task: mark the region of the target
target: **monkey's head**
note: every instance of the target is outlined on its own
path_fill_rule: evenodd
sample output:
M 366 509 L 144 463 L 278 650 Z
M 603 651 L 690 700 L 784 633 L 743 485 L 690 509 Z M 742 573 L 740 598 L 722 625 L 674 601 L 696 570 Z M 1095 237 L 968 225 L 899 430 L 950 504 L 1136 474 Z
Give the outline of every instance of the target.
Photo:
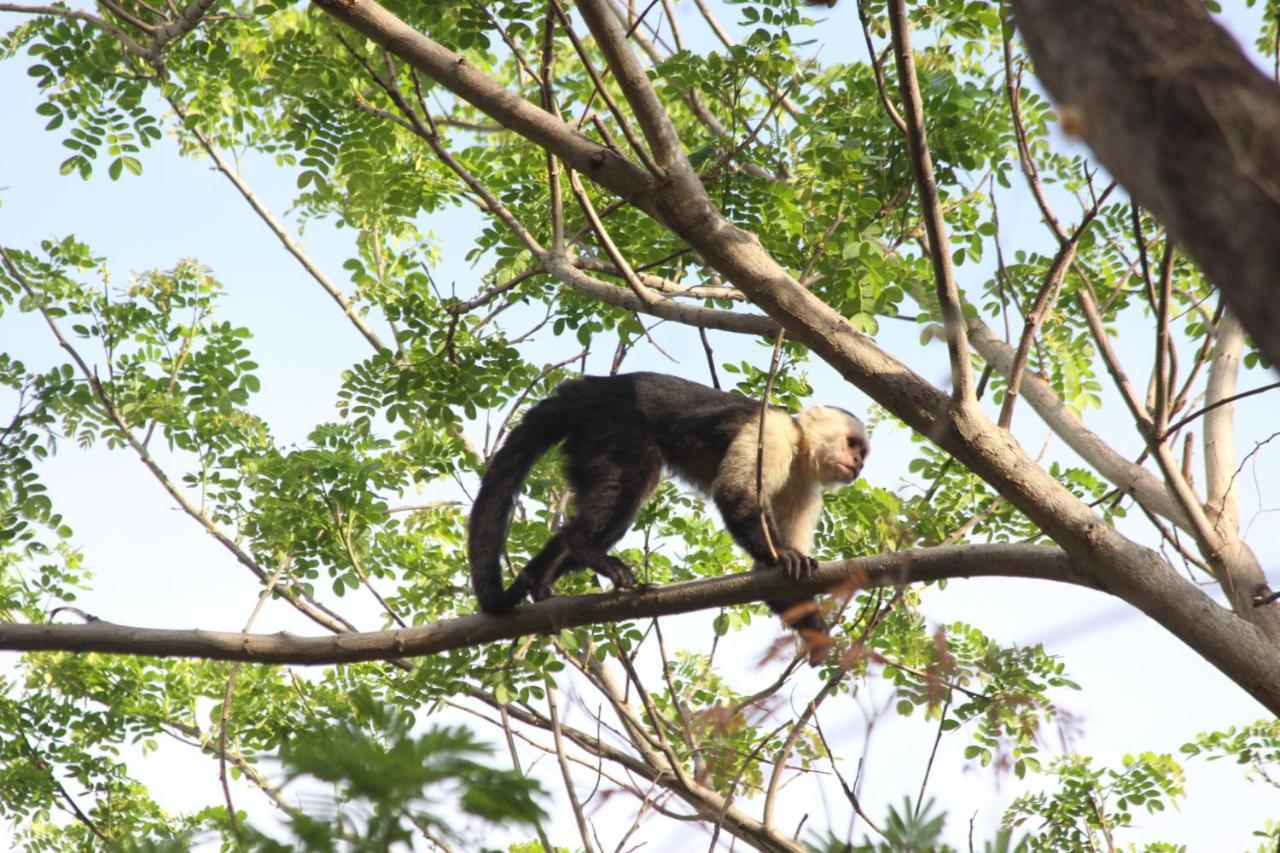
M 864 426 L 858 418 L 843 409 L 826 406 L 818 406 L 807 409 L 799 415 L 796 421 L 801 433 L 801 441 L 804 455 L 816 480 L 824 485 L 850 484 L 859 477 L 870 448 Z

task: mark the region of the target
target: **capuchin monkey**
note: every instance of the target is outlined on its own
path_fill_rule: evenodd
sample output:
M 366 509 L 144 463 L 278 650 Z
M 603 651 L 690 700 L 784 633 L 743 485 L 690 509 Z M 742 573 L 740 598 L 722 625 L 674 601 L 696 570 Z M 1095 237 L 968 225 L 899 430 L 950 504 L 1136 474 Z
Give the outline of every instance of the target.
M 553 583 L 565 573 L 586 568 L 609 579 L 617 590 L 636 586 L 632 571 L 608 551 L 629 529 L 640 508 L 658 484 L 664 463 L 675 475 L 713 498 L 731 535 L 759 566 L 776 567 L 795 580 L 806 578 L 818 564 L 810 553 L 825 488 L 852 483 L 860 474 L 869 449 L 865 429 L 857 417 L 837 407 L 812 407 L 795 417 L 771 405 L 764 414 L 763 451 L 760 455 L 761 403 L 672 376 L 649 372 L 603 377 L 583 377 L 564 382 L 548 397 L 531 408 L 494 456 L 484 476 L 469 519 L 469 562 L 473 587 L 481 610 L 495 614 L 512 608 L 529 594 L 536 602 L 550 595 Z M 576 511 L 504 590 L 500 563 L 520 486 L 537 459 L 562 441 L 567 477 L 575 493 Z M 812 597 L 766 601 L 802 638 L 815 665 L 821 658 L 831 639 Z

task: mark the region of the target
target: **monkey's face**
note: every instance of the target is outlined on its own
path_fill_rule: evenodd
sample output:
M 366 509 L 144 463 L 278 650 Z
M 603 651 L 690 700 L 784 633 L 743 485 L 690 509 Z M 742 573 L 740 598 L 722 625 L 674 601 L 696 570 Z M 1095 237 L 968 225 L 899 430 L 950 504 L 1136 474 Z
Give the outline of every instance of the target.
M 864 426 L 856 417 L 840 409 L 829 407 L 816 407 L 803 412 L 798 421 L 814 471 L 819 481 L 825 485 L 850 484 L 860 476 L 869 448 Z

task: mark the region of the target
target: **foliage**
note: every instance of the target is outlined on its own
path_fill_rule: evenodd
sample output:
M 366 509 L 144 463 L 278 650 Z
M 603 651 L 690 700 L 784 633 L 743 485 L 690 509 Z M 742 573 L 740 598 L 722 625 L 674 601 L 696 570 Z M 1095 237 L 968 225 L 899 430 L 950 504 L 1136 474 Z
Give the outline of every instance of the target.
M 384 704 L 365 691 L 351 694 L 353 719 L 339 719 L 303 732 L 283 746 L 280 755 L 290 779 L 312 778 L 335 786 L 335 796 L 331 808 L 289 814 L 290 841 L 285 845 L 256 830 L 247 831 L 247 848 L 263 850 L 385 850 L 399 843 L 409 843 L 416 832 L 426 830 L 444 838 L 462 840 L 466 837 L 453 827 L 449 814 L 439 811 L 439 805 L 456 803 L 461 810 L 492 824 L 532 824 L 546 816 L 534 797 L 545 795 L 538 783 L 510 770 L 494 770 L 472 757 L 488 755 L 493 749 L 463 728 L 435 727 L 420 735 L 413 735 L 414 718 L 410 713 Z
M 1094 769 L 1088 757 L 1068 755 L 1054 761 L 1048 771 L 1060 785 L 1055 792 L 1026 794 L 1014 800 L 1005 816 L 1006 826 L 1015 828 L 1028 826 L 1036 833 L 1028 839 L 1030 850 L 1082 849 L 1102 845 L 1113 846 L 1116 831 L 1133 826 L 1133 807 L 1142 807 L 1148 814 L 1162 811 L 1184 795 L 1183 770 L 1170 756 L 1143 753 L 1137 756 L 1125 756 L 1119 769 Z
M 1248 765 L 1250 774 L 1255 774 L 1275 787 L 1280 787 L 1280 780 L 1275 775 L 1280 764 L 1280 720 L 1264 719 L 1241 727 L 1232 726 L 1220 731 L 1201 733 L 1191 742 L 1184 744 L 1180 752 L 1189 757 L 1201 757 L 1209 761 L 1232 757 L 1240 765 Z
M 875 827 L 879 838 L 873 838 L 870 833 L 864 835 L 864 840 L 857 845 L 842 841 L 834 836 L 818 841 L 811 841 L 807 847 L 815 853 L 954 853 L 958 849 L 945 843 L 942 839 L 947 813 L 936 809 L 936 803 L 933 797 L 914 807 L 909 797 L 904 797 L 901 807 L 890 805 L 883 827 Z M 984 853 L 1024 853 L 1029 849 L 1027 839 L 1023 836 L 1015 840 L 1011 830 L 1006 827 L 998 830 L 994 838 L 983 842 L 981 849 Z M 969 850 L 977 850 L 971 837 Z

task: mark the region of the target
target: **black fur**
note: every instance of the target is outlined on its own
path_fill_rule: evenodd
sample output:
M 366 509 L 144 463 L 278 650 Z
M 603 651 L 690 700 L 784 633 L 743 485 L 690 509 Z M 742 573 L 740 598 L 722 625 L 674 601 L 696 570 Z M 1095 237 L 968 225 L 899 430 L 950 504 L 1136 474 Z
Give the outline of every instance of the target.
M 584 377 L 562 383 L 553 394 L 531 408 L 492 459 L 474 503 L 469 524 L 469 558 L 472 582 L 481 609 L 492 614 L 510 609 L 530 594 L 535 601 L 548 596 L 555 580 L 570 571 L 588 568 L 609 579 L 616 588 L 632 588 L 636 582 L 630 568 L 607 552 L 627 532 L 637 512 L 659 482 L 664 462 L 680 477 L 707 491 L 732 440 L 747 425 L 760 417 L 760 403 L 678 378 L 654 373 L 637 373 L 606 377 Z M 503 588 L 500 562 L 519 488 L 536 460 L 558 443 L 563 441 L 567 476 L 575 494 L 576 513 L 534 556 L 507 589 Z M 792 576 L 803 576 L 815 565 L 813 559 L 780 545 L 775 524 L 767 517 L 774 547 L 763 537 L 752 484 L 737 484 L 737 489 L 721 489 L 715 498 L 729 532 L 759 565 L 779 565 Z M 791 626 L 827 632 L 810 598 L 766 602 L 775 613 L 788 613 Z

